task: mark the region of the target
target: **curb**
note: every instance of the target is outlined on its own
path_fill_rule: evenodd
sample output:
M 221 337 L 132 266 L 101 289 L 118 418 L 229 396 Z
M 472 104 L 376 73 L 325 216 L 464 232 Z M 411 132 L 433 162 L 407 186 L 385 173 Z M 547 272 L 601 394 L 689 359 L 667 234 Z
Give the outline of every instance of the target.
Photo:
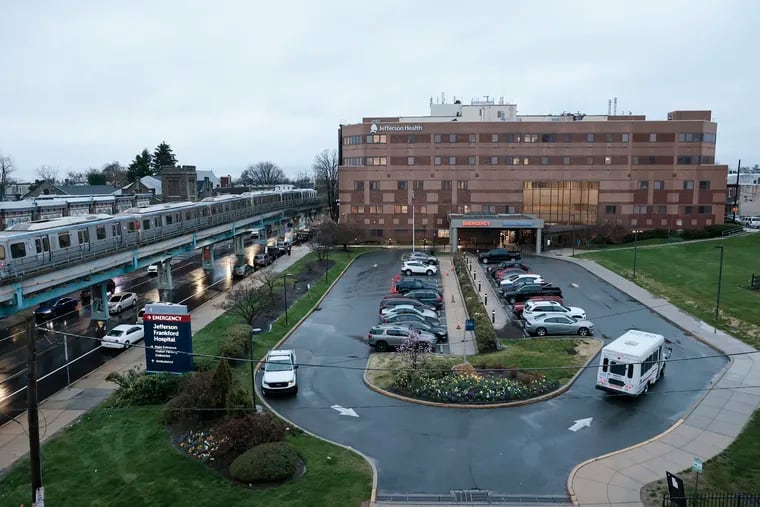
M 572 486 L 572 481 L 576 473 L 585 465 L 635 449 L 656 441 L 667 435 L 679 427 L 685 420 L 684 418 L 680 419 L 670 427 L 663 432 L 651 438 L 628 447 L 614 451 L 592 458 L 578 464 L 571 470 L 567 482 L 567 490 L 571 500 L 574 505 L 579 506 L 574 490 Z
M 464 409 L 494 409 L 528 405 L 554 398 L 566 392 L 573 384 L 581 373 L 582 373 L 588 368 L 590 363 L 596 358 L 598 352 L 586 361 L 569 381 L 555 390 L 537 397 L 524 400 L 518 400 L 510 402 L 505 402 L 489 404 L 461 404 L 437 402 L 412 398 L 385 390 L 371 383 L 367 378 L 368 369 L 366 367 L 362 378 L 366 386 L 371 390 L 388 397 L 414 404 L 443 408 Z M 591 337 L 596 340 L 601 341 L 599 338 Z
M 370 504 L 374 503 L 376 498 L 378 474 L 374 460 L 362 452 L 354 448 L 328 439 L 315 434 L 296 424 L 272 408 L 272 406 L 266 401 L 265 397 L 260 395 L 257 382 L 254 382 L 254 387 L 255 393 L 259 398 L 259 402 L 266 406 L 269 411 L 275 414 L 281 419 L 309 435 L 330 444 L 335 445 L 355 453 L 363 458 L 369 465 L 372 471 L 372 485 L 370 498 L 369 500 Z M 302 323 L 307 318 L 313 313 L 314 309 L 320 305 L 340 279 L 345 271 L 350 267 L 357 258 L 371 252 L 363 252 L 353 258 L 345 268 L 336 276 L 334 280 L 315 304 L 310 311 L 305 314 L 279 341 L 274 344 L 272 348 L 277 348 L 285 342 Z M 264 361 L 262 357 L 256 364 L 254 371 L 254 377 L 257 373 Z
M 682 425 L 686 420 L 702 402 L 712 389 L 706 389 L 702 395 L 691 405 L 685 416 L 661 433 L 651 438 L 628 447 L 611 452 L 585 461 L 576 465 L 569 474 L 566 487 L 569 495 L 574 505 L 579 505 L 572 484 L 573 479 L 579 470 L 585 465 L 638 448 L 658 440 L 662 438 Z M 698 341 L 722 354 L 726 354 L 726 352 L 698 335 L 687 330 L 662 313 L 656 308 L 652 307 L 636 298 L 623 288 L 613 284 L 608 280 L 604 280 L 634 299 L 650 310 L 654 312 L 671 324 L 692 336 Z M 569 258 L 555 257 L 558 259 L 578 266 L 597 278 L 602 278 L 585 266 L 586 262 L 593 263 L 617 275 L 618 274 L 593 260 L 580 259 L 585 262 Z M 728 363 L 715 377 L 711 383 L 714 386 L 726 375 L 735 362 L 733 356 L 727 356 Z M 667 303 L 673 307 L 682 310 L 671 303 Z M 641 287 L 645 291 L 651 293 L 648 289 Z

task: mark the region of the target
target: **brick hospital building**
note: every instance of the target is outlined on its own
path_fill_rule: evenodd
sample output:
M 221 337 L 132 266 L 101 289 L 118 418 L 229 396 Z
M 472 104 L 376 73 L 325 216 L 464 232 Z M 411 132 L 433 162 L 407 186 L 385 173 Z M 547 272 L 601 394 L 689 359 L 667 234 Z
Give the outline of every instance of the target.
M 478 217 L 501 214 L 529 214 L 544 221 L 544 237 L 575 227 L 589 230 L 603 226 L 619 226 L 630 230 L 665 229 L 674 231 L 722 223 L 725 214 L 727 165 L 715 165 L 716 122 L 711 121 L 711 111 L 672 111 L 665 120 L 648 120 L 642 115 L 590 115 L 565 113 L 557 115 L 518 115 L 516 105 L 490 100 L 474 100 L 468 106 L 458 101 L 434 104 L 431 98 L 431 116 L 364 118 L 361 123 L 340 126 L 339 169 L 340 221 L 364 229 L 370 237 L 407 242 L 412 238 L 412 221 L 417 242 L 448 239 L 450 214 L 466 214 Z

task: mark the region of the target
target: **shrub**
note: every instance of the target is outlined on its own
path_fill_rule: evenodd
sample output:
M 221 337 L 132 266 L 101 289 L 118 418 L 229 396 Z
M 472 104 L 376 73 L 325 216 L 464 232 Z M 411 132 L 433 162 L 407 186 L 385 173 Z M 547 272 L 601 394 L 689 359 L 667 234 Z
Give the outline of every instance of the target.
M 475 337 L 479 353 L 491 352 L 497 350 L 497 337 L 493 325 L 472 284 L 472 281 L 468 273 L 465 260 L 463 254 L 456 254 L 454 257 L 454 263 L 467 310 L 467 312 L 475 322 Z
M 218 366 L 219 360 L 212 357 L 198 356 L 194 357 L 194 367 L 195 371 L 201 372 L 214 370 Z
M 257 446 L 245 452 L 235 459 L 230 466 L 230 475 L 237 480 L 247 483 L 255 483 L 281 481 L 289 479 L 296 473 L 300 459 L 297 452 L 291 446 L 284 442 L 272 442 Z
M 250 336 L 246 330 L 239 327 L 231 327 L 228 331 L 220 340 L 219 345 L 218 355 L 225 357 L 238 358 L 246 358 L 249 356 Z
M 178 395 L 167 403 L 165 417 L 168 422 L 183 420 L 191 423 L 202 420 L 211 420 L 227 414 L 229 410 L 240 408 L 229 404 L 246 396 L 235 393 L 230 368 L 226 361 L 222 359 L 214 371 L 196 372 L 185 378 L 180 387 Z
M 115 383 L 119 386 L 113 396 L 112 403 L 117 406 L 163 404 L 177 393 L 183 377 L 179 375 L 167 373 L 161 373 L 151 374 L 139 372 L 135 369 L 131 369 L 124 373 L 110 373 L 105 380 Z
M 247 450 L 262 444 L 281 441 L 285 435 L 285 423 L 268 411 L 264 413 L 248 414 L 238 417 L 227 419 L 216 426 L 212 432 L 222 443 L 217 451 L 218 455 L 231 454 L 238 455 Z

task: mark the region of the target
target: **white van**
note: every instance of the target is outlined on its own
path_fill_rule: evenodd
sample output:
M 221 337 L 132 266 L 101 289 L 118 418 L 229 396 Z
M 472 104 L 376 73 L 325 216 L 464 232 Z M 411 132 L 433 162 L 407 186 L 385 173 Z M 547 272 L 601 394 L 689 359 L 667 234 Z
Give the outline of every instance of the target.
M 673 350 L 669 347 L 665 347 L 665 339 L 662 335 L 636 330 L 629 330 L 618 338 L 604 347 L 601 352 L 597 376 L 596 388 L 611 393 L 637 396 L 648 393 L 649 386 L 664 376 L 666 364 Z

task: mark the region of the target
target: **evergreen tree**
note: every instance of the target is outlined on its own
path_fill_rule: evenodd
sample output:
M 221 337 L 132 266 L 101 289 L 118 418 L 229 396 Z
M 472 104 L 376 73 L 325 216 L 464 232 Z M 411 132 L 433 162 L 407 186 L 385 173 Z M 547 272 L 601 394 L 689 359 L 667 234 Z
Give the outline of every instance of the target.
M 135 182 L 144 176 L 153 175 L 152 164 L 152 157 L 148 150 L 144 149 L 141 153 L 137 155 L 127 169 L 128 182 Z
M 166 166 L 175 166 L 177 163 L 177 159 L 170 146 L 164 140 L 155 148 L 152 161 L 153 174 L 155 175 L 160 174 L 161 167 Z

